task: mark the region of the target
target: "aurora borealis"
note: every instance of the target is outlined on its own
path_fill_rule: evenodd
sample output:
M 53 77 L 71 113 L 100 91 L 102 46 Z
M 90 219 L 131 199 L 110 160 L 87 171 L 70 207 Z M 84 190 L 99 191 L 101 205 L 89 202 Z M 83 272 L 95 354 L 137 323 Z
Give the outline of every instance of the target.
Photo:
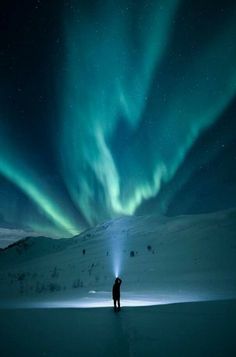
M 0 145 L 0 226 L 24 229 L 52 236 L 66 237 L 71 236 L 94 224 L 122 215 L 159 213 L 166 214 L 183 214 L 204 212 L 232 207 L 236 204 L 235 163 L 236 157 L 235 128 L 236 60 L 236 6 L 234 1 L 184 1 L 178 0 L 116 1 L 59 1 L 54 5 L 44 1 L 38 0 L 20 4 L 16 2 L 1 6 L 1 40 Z

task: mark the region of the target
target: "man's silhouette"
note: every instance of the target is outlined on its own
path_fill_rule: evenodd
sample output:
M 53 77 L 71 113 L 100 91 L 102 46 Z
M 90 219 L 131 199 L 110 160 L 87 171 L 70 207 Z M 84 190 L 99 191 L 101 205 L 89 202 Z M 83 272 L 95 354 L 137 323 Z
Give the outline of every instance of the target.
M 113 286 L 112 294 L 114 303 L 114 311 L 120 311 L 120 286 L 122 282 L 122 280 L 121 279 L 117 277 L 115 280 L 115 282 Z

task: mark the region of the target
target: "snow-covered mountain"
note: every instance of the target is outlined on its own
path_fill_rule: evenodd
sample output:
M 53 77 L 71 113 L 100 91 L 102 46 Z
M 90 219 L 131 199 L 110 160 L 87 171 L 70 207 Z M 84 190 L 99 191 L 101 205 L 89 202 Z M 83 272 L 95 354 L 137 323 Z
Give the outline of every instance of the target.
M 110 291 L 115 275 L 119 274 L 123 280 L 122 287 L 122 295 L 123 305 L 135 305 L 164 303 L 182 301 L 195 301 L 199 300 L 236 298 L 236 210 L 226 211 L 203 215 L 168 217 L 145 216 L 135 217 L 124 217 L 110 221 L 92 228 L 73 238 L 57 240 L 43 237 L 30 237 L 20 241 L 0 251 L 0 303 L 4 304 L 8 301 L 32 301 L 81 306 L 109 305 L 111 297 Z
M 8 226 L 4 221 L 2 223 L 1 218 L 0 216 L 0 250 L 16 242 L 25 238 L 26 237 L 30 236 L 34 237 L 40 235 L 35 232 L 34 232 L 27 230 L 16 228 L 17 227 L 13 227 L 9 224 Z

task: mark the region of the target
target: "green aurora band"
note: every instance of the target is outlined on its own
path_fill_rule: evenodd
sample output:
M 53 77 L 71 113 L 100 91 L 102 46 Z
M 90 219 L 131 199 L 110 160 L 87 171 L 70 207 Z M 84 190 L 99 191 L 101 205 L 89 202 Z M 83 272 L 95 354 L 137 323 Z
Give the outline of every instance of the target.
M 172 23 L 180 2 L 171 0 L 169 1 L 157 1 L 146 9 L 145 5 L 137 5 L 142 16 L 136 24 L 132 24 L 132 7 L 124 15 L 123 6 L 119 8 L 109 1 L 104 2 L 103 12 L 91 22 L 71 17 L 66 25 L 66 73 L 64 91 L 61 124 L 62 173 L 72 199 L 83 213 L 89 223 L 93 224 L 103 219 L 121 214 L 132 215 L 143 201 L 157 195 L 163 182 L 170 181 L 191 147 L 201 132 L 215 122 L 234 97 L 236 89 L 236 46 L 234 41 L 235 27 L 234 15 L 225 25 L 224 32 L 215 33 L 215 37 L 201 51 L 199 57 L 192 58 L 182 70 L 178 83 L 169 79 L 168 100 L 162 100 L 161 88 L 157 86 L 155 96 L 150 106 L 149 95 L 161 63 L 168 50 L 172 34 Z M 116 134 L 117 126 L 121 118 L 127 123 L 134 137 L 142 136 L 140 129 L 142 120 L 146 120 L 151 116 L 152 124 L 150 142 L 139 144 L 135 140 L 130 140 L 125 150 L 120 149 L 118 164 L 109 143 Z M 103 24 L 102 29 L 96 27 L 97 22 Z M 142 160 L 142 150 L 146 155 L 146 160 Z M 135 31 L 135 40 L 131 35 Z
M 0 173 L 4 176 L 26 194 L 46 215 L 55 225 L 59 230 L 51 229 L 45 230 L 53 236 L 60 234 L 60 235 L 71 236 L 77 234 L 80 230 L 78 226 L 77 228 L 70 218 L 57 202 L 60 202 L 56 198 L 54 193 L 52 187 L 48 188 L 46 186 L 38 177 L 40 177 L 39 172 L 33 172 L 31 168 L 24 163 L 21 158 L 18 157 L 16 150 L 12 149 L 11 144 L 1 137 L 0 152 Z M 34 228 L 39 228 L 35 230 L 40 233 L 44 232 L 43 227 L 36 227 L 35 223 L 28 224 L 29 227 Z
M 69 198 L 73 203 L 73 208 L 63 204 L 63 195 L 56 188 L 41 180 L 42 174 L 35 164 L 27 160 L 1 127 L 0 130 L 0 174 L 16 186 L 33 202 L 52 225 L 44 228 L 54 235 L 71 236 L 81 231 L 85 225 L 76 220 L 72 212 L 75 205 L 89 226 L 120 215 L 132 215 L 144 201 L 157 196 L 163 184 L 170 182 L 199 136 L 205 129 L 213 125 L 234 98 L 236 91 L 236 29 L 235 12 L 228 16 L 217 33 L 216 31 L 182 64 L 171 67 L 171 50 L 175 31 L 174 24 L 182 2 L 178 0 L 161 0 L 146 2 L 134 2 L 122 0 L 117 3 L 109 0 L 104 0 L 102 8 L 90 17 L 87 12 L 80 8 L 78 12 L 64 13 L 64 61 L 61 72 L 58 76 L 59 136 L 55 141 L 55 150 L 58 156 L 58 164 Z M 30 222 L 29 226 L 33 227 L 38 231 L 44 231 L 37 222 Z M 117 130 L 121 124 L 124 129 L 121 135 Z M 120 143 L 114 148 L 114 142 Z

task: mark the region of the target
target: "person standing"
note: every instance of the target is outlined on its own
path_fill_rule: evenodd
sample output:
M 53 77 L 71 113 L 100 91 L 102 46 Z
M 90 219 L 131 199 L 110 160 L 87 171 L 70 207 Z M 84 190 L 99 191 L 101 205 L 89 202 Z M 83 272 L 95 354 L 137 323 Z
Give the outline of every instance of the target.
M 120 311 L 120 286 L 122 282 L 122 281 L 118 276 L 115 280 L 115 282 L 113 286 L 112 293 L 112 295 L 114 303 L 114 311 Z

